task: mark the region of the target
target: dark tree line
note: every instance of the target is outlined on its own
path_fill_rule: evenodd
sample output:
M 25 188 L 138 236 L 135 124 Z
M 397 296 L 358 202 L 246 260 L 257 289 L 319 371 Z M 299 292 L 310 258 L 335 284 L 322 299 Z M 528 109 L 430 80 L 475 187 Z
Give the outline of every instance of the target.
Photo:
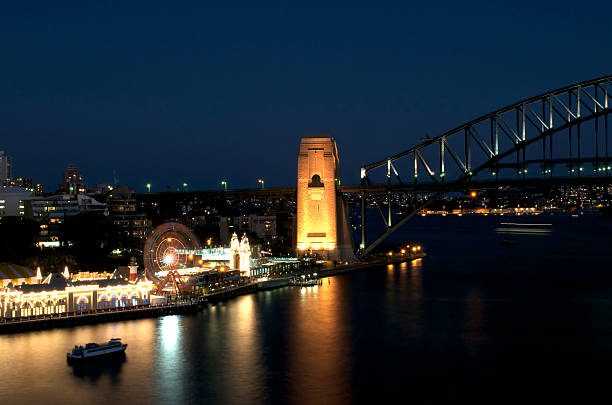
M 108 257 L 112 250 L 120 247 L 120 230 L 113 223 L 110 217 L 93 213 L 80 213 L 82 214 L 66 218 L 60 232 L 60 240 L 61 244 L 69 253 L 75 257 L 77 261 L 81 266 L 88 267 L 106 265 L 110 263 Z
M 5 217 L 0 220 L 0 262 L 8 262 L 27 266 L 33 268 L 40 266 L 44 273 L 62 271 L 65 265 L 72 270 L 112 270 L 118 266 L 127 264 L 129 257 L 119 257 L 111 256 L 112 251 L 127 244 L 132 245 L 132 241 L 124 241 L 119 228 L 114 225 L 110 217 L 94 213 L 82 213 L 78 215 L 66 218 L 59 231 L 60 248 L 40 249 L 36 245 L 39 236 L 40 226 L 35 220 L 18 217 Z
M 0 221 L 0 262 L 22 263 L 24 259 L 36 253 L 37 249 L 36 244 L 40 228 L 39 224 L 35 220 L 18 217 L 3 217 Z

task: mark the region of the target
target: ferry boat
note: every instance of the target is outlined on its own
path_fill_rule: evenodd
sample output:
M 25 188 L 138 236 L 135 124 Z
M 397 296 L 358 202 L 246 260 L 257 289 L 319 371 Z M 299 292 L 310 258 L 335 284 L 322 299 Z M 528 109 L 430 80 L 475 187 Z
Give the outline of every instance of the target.
M 499 224 L 503 226 L 494 229 L 499 234 L 529 235 L 543 235 L 552 233 L 552 223 L 525 223 L 507 222 L 503 222 Z
M 121 342 L 121 338 L 112 338 L 106 343 L 102 344 L 92 343 L 88 343 L 84 346 L 75 346 L 71 352 L 66 354 L 68 361 L 75 360 L 80 360 L 119 353 L 123 353 L 126 349 L 128 345 Z

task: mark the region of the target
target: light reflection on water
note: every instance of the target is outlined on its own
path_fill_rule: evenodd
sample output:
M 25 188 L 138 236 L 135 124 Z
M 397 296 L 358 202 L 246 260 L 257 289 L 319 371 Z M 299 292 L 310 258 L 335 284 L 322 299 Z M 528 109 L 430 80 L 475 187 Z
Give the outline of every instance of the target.
M 185 363 L 187 360 L 183 354 L 183 337 L 182 324 L 183 318 L 178 315 L 171 315 L 160 318 L 156 328 L 155 334 L 150 337 L 155 343 L 154 347 L 158 349 L 153 354 L 153 367 L 152 371 L 156 381 L 160 382 L 155 387 L 154 393 L 156 398 L 166 403 L 174 401 L 185 402 L 186 400 L 184 389 L 180 389 L 185 377 Z
M 462 229 L 458 220 L 453 223 L 459 236 L 470 231 L 470 239 L 419 229 L 419 239 L 431 247 L 428 258 L 325 279 L 320 286 L 300 288 L 288 287 L 240 297 L 208 307 L 197 315 L 173 316 L 0 336 L 0 398 L 10 398 L 10 404 L 63 403 L 67 402 L 128 404 L 151 403 L 319 403 L 382 402 L 383 395 L 412 400 L 426 394 L 431 404 L 437 396 L 447 395 L 455 401 L 489 389 L 494 392 L 491 403 L 500 398 L 495 392 L 518 393 L 531 382 L 543 384 L 542 376 L 547 376 L 563 389 L 584 392 L 607 383 L 587 385 L 612 373 L 612 275 L 609 271 L 609 229 L 598 230 L 594 223 L 577 233 L 564 233 L 561 225 L 550 239 L 538 238 L 537 244 L 526 241 L 515 248 L 500 247 L 491 237 L 495 223 L 487 223 L 488 234 L 470 222 Z M 112 337 L 122 337 L 129 345 L 125 359 L 88 370 L 78 370 L 66 364 L 65 353 L 75 344 L 106 340 Z M 579 242 L 582 256 L 573 262 L 573 250 Z
M 236 366 L 236 373 L 230 373 L 225 377 L 230 381 L 235 381 L 232 391 L 231 400 L 237 403 L 246 403 L 250 401 L 264 401 L 264 392 L 259 382 L 263 381 L 265 377 L 263 367 L 263 352 L 261 348 L 261 338 L 259 328 L 259 315 L 253 295 L 238 297 L 223 334 L 229 343 L 224 349 L 228 351 L 226 363 Z M 248 381 L 256 383 L 244 383 Z
M 479 348 L 484 346 L 486 343 L 486 337 L 483 333 L 483 330 L 485 319 L 483 298 L 479 289 L 475 288 L 468 292 L 465 302 L 465 323 L 464 340 L 468 353 L 472 358 L 477 357 Z
M 341 283 L 326 284 L 324 279 L 322 286 L 300 287 L 300 299 L 293 301 L 289 310 L 292 325 L 288 335 L 289 340 L 287 356 L 288 360 L 288 386 L 289 396 L 295 403 L 302 404 L 319 403 L 323 397 L 327 403 L 346 403 L 351 395 L 346 389 L 349 383 L 350 371 L 350 328 L 347 328 L 345 305 L 340 295 Z

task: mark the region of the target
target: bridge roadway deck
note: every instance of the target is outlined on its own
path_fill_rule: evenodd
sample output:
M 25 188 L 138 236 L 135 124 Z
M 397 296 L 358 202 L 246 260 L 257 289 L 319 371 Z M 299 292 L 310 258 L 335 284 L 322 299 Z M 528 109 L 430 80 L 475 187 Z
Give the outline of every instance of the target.
M 475 180 L 470 182 L 460 183 L 453 182 L 445 183 L 410 183 L 389 185 L 385 184 L 359 185 L 342 185 L 338 187 L 342 193 L 361 193 L 362 191 L 368 193 L 399 192 L 414 193 L 412 192 L 463 191 L 469 189 L 494 189 L 502 187 L 519 188 L 529 187 L 558 186 L 603 185 L 612 184 L 612 177 L 600 176 L 585 176 L 581 177 L 538 177 L 521 179 Z M 281 188 L 221 190 L 185 191 L 153 193 L 140 193 L 135 195 L 138 200 L 145 201 L 151 201 L 163 199 L 179 200 L 208 199 L 217 199 L 221 198 L 228 199 L 253 198 L 270 199 L 285 199 L 296 198 L 296 187 L 283 187 Z
M 296 194 L 296 187 L 283 187 L 279 188 L 251 189 L 217 190 L 185 191 L 174 191 L 151 193 L 136 193 L 135 198 L 142 201 L 153 200 L 157 200 L 166 198 L 171 199 L 180 199 L 191 200 L 195 198 L 199 198 L 203 200 L 223 198 L 228 199 L 253 198 L 262 198 L 279 199 L 294 198 Z
M 404 184 L 395 184 L 391 185 L 383 184 L 359 185 L 351 185 L 341 186 L 340 190 L 345 193 L 359 193 L 363 191 L 367 193 L 398 192 L 434 192 L 443 191 L 448 192 L 463 191 L 472 189 L 483 190 L 488 189 L 511 188 L 529 188 L 555 186 L 600 186 L 612 184 L 612 177 L 585 177 L 530 178 L 520 179 L 476 180 L 469 182 L 430 183 Z

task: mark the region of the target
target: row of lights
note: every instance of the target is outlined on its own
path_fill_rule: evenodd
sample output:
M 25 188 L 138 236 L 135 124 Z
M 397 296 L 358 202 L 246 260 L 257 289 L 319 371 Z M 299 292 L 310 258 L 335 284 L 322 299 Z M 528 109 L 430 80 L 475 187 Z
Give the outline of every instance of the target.
M 183 182 L 182 186 L 183 186 L 184 191 L 187 191 L 189 186 L 187 182 Z M 151 183 L 147 183 L 146 185 L 145 185 L 149 194 L 151 191 Z
M 612 166 L 605 166 L 603 167 L 594 167 L 593 170 L 595 172 L 609 171 L 612 170 Z M 520 170 L 520 169 L 516 172 L 519 174 L 525 174 L 528 172 L 527 169 Z M 547 174 L 552 173 L 552 169 L 545 169 L 541 172 Z M 572 173 L 576 172 L 576 169 L 572 168 L 567 170 L 569 171 L 568 172 Z M 578 171 L 582 172 L 585 168 L 579 166 Z M 492 176 L 496 176 L 496 172 L 492 170 L 491 174 Z
M 605 166 L 603 167 L 599 167 L 593 168 L 594 173 L 595 172 L 602 171 L 608 171 L 612 170 L 612 166 Z M 516 171 L 519 174 L 527 174 L 529 170 L 525 169 L 520 169 Z M 552 169 L 546 169 L 541 172 L 544 173 L 552 173 Z M 572 168 L 567 171 L 572 173 L 576 171 L 576 170 Z M 494 171 L 492 171 L 490 175 L 495 176 L 498 174 Z M 467 175 L 471 176 L 474 174 L 470 171 Z M 440 176 L 441 178 L 444 177 L 445 173 L 441 173 Z M 418 176 L 416 173 L 413 177 L 417 180 Z M 583 171 L 583 167 L 579 167 L 579 171 Z M 436 174 L 433 171 L 432 174 Z
M 408 254 L 411 250 L 414 254 L 415 253 L 422 250 L 422 248 L 420 245 L 416 245 L 411 247 L 410 245 L 406 245 L 406 247 L 401 249 L 400 253 L 403 255 L 405 255 L 408 251 Z M 388 255 L 389 256 L 393 256 L 393 252 L 389 250 Z
M 265 189 L 265 181 L 262 179 L 258 179 L 257 182 L 261 187 L 261 189 Z M 225 191 L 227 191 L 228 183 L 226 180 L 223 180 L 219 183 L 223 186 Z M 149 193 L 151 192 L 151 183 L 147 183 L 146 186 L 148 194 Z M 184 181 L 183 186 L 184 191 L 188 191 L 188 183 Z

